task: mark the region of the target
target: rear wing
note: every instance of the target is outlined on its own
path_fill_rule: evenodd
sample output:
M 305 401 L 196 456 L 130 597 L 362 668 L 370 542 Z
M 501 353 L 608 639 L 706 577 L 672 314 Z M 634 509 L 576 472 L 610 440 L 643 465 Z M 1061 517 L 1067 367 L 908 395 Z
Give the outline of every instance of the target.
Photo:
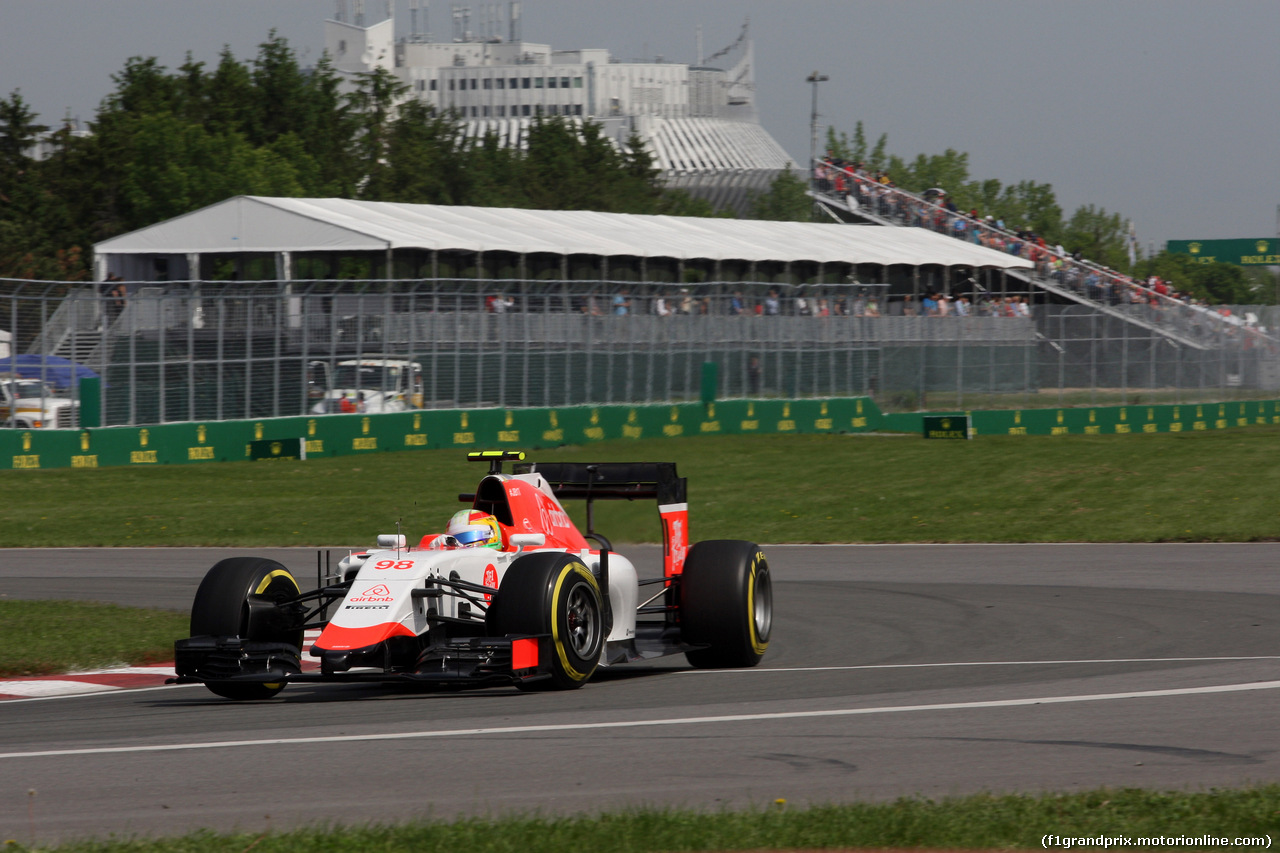
M 676 471 L 676 463 L 549 463 L 529 462 L 513 466 L 513 472 L 519 474 L 538 473 L 547 481 L 558 499 L 617 500 L 656 499 L 660 505 L 687 503 L 687 479 L 678 477 Z
M 587 502 L 587 533 L 594 534 L 592 501 L 653 499 L 657 501 L 664 536 L 664 575 L 669 576 L 681 574 L 688 547 L 688 524 L 687 479 L 677 476 L 676 463 L 546 463 L 530 462 L 513 465 L 513 472 L 519 474 L 538 473 L 548 483 L 557 499 L 581 499 Z

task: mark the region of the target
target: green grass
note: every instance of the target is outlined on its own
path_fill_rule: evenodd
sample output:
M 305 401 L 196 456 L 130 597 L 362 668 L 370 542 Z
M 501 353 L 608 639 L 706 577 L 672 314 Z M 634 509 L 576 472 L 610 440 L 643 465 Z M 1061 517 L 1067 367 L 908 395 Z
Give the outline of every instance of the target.
M 974 796 L 937 801 L 912 798 L 889 803 L 840 805 L 802 810 L 779 804 L 747 811 L 712 813 L 641 811 L 595 816 L 416 823 L 398 827 L 328 827 L 284 833 L 218 835 L 207 832 L 160 840 L 90 842 L 46 848 L 71 853 L 237 853 L 251 849 L 258 853 L 363 853 L 368 850 L 455 853 L 560 853 L 567 850 L 589 850 L 595 853 L 647 853 L 651 851 L 701 851 L 814 849 L 1040 849 L 1044 834 L 1078 838 L 1175 836 L 1231 838 L 1280 834 L 1280 785 L 1187 794 L 1133 790 L 1101 790 L 1065 795 Z M 5 849 L 26 850 L 15 843 Z
M 189 636 L 189 617 L 184 613 L 126 607 L 94 602 L 53 601 L 2 601 L 0 605 L 0 677 L 30 676 L 129 664 L 133 665 L 172 661 L 174 640 Z
M 532 452 L 533 459 L 593 461 L 674 460 L 688 480 L 693 539 L 728 537 L 780 542 L 1244 541 L 1280 538 L 1280 426 L 1205 433 L 1108 436 L 985 437 L 969 442 L 926 441 L 912 436 L 743 436 L 613 442 Z M 439 529 L 458 506 L 457 493 L 472 490 L 484 470 L 453 449 L 286 462 L 131 468 L 0 472 L 0 547 L 169 545 L 296 546 L 365 544 L 401 523 L 410 540 Z M 597 529 L 617 542 L 658 541 L 659 535 L 653 503 L 602 503 L 597 506 Z M 581 504 L 569 509 L 582 519 Z

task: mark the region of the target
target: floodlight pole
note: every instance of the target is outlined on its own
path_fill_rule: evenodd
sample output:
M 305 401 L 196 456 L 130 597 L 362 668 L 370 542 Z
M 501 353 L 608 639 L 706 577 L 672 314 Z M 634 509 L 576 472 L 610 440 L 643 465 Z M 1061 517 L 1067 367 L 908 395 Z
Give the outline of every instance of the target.
M 806 79 L 812 86 L 811 131 L 811 145 L 809 162 L 810 180 L 810 188 L 816 191 L 816 156 L 818 133 L 818 113 L 817 109 L 818 89 L 818 84 L 829 80 L 828 76 L 817 71 L 813 71 Z

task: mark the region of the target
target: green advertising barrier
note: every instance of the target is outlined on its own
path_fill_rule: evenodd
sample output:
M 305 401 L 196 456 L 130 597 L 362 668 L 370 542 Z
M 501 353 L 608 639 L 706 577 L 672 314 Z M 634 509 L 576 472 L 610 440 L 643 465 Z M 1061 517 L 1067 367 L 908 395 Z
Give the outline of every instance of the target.
M 869 397 L 825 400 L 738 400 L 670 405 L 454 410 L 421 410 L 384 414 L 351 414 L 73 430 L 0 430 L 0 469 L 33 469 L 194 464 L 280 457 L 261 448 L 302 441 L 308 459 L 421 449 L 539 448 L 615 439 L 715 435 L 859 432 L 879 428 L 881 414 Z
M 1269 265 L 1280 265 L 1280 239 L 1269 237 L 1263 238 L 1192 240 L 1171 240 L 1166 242 L 1166 251 L 1172 254 L 1189 254 L 1199 263 L 1212 263 L 1217 262 L 1246 266 Z
M 972 435 L 1072 435 L 1194 432 L 1225 429 L 1261 424 L 1280 424 L 1280 400 L 1204 404 L 1116 406 L 1081 408 L 1006 410 L 994 410 L 948 413 L 892 413 L 881 416 L 881 430 L 921 433 L 925 418 L 953 414 L 970 416 Z
M 534 449 L 607 440 L 714 435 L 770 435 L 897 431 L 921 434 L 926 417 L 968 416 L 972 435 L 1069 435 L 1189 432 L 1226 429 L 1257 424 L 1280 424 L 1280 400 L 1209 404 L 882 414 L 870 397 L 802 400 L 724 400 L 712 403 L 634 406 L 586 406 L 520 409 L 422 410 L 385 414 L 354 414 L 71 430 L 0 430 L 0 469 L 32 469 L 199 464 L 252 459 L 255 442 L 304 442 L 307 459 L 421 449 Z

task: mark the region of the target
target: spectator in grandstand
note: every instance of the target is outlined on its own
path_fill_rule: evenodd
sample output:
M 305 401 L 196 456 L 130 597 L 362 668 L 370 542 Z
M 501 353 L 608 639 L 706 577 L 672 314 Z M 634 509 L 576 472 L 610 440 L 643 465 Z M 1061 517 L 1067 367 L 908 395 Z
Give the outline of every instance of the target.
M 729 311 L 730 315 L 741 315 L 745 313 L 746 309 L 742 294 L 740 290 L 736 290 L 730 300 Z
M 678 304 L 678 310 L 680 314 L 689 315 L 696 313 L 696 306 L 688 288 L 680 288 L 681 298 Z
M 627 315 L 632 307 L 628 288 L 622 288 L 619 293 L 614 296 L 612 302 L 613 313 L 616 315 Z
M 764 314 L 768 316 L 776 316 L 780 314 L 781 307 L 779 295 L 776 288 L 771 288 L 768 293 L 764 302 Z

